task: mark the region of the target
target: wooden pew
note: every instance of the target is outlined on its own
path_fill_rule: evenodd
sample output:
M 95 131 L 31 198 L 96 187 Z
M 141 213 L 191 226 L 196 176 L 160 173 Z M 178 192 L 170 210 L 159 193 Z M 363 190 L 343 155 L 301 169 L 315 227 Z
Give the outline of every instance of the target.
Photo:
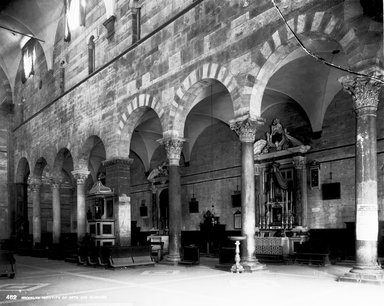
M 313 265 L 317 265 L 326 266 L 330 264 L 329 255 L 329 253 L 297 253 L 294 255 L 295 261 L 295 263 L 299 263 Z
M 151 246 L 131 246 L 129 247 L 117 247 L 111 248 L 111 252 L 109 258 L 109 266 L 112 268 L 117 268 L 137 266 L 146 265 L 154 265 L 155 263 L 151 256 Z

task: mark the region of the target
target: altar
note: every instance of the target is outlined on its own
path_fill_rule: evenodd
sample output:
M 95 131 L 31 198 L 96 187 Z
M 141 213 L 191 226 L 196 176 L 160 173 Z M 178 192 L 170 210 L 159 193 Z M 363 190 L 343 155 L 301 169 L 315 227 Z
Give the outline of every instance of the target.
M 305 145 L 287 132 L 278 119 L 275 119 L 271 126 L 271 132 L 267 134 L 266 140 L 262 139 L 255 142 L 254 149 L 255 180 L 257 193 L 256 200 L 257 225 L 260 229 L 285 230 L 290 230 L 297 226 L 307 226 L 307 166 L 306 153 L 310 150 L 310 146 Z

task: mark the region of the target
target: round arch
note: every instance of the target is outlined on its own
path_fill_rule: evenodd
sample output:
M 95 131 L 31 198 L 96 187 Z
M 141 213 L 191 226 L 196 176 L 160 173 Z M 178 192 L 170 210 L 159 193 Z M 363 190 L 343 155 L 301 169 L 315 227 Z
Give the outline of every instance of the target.
M 239 99 L 243 91 L 247 91 L 246 86 L 241 89 L 234 77 L 226 67 L 213 63 L 206 63 L 193 71 L 185 78 L 176 92 L 170 113 L 170 126 L 166 133 L 172 136 L 183 137 L 184 133 L 184 127 L 187 116 L 191 110 L 204 96 L 210 94 L 211 85 L 215 83 L 221 83 L 227 90 L 231 97 L 233 110 L 235 116 L 241 113 L 244 108 L 242 104 L 243 99 Z
M 164 131 L 165 121 L 165 114 L 164 109 L 161 104 L 157 99 L 150 95 L 146 94 L 142 94 L 135 97 L 135 98 L 128 102 L 126 107 L 119 116 L 119 122 L 118 127 L 116 131 L 117 135 L 119 136 L 114 145 L 115 147 L 112 151 L 117 153 L 117 157 L 128 157 L 130 150 L 133 132 L 139 123 L 144 114 L 149 110 L 152 110 L 160 120 L 162 130 Z
M 272 34 L 270 40 L 266 41 L 260 51 L 260 63 L 256 63 L 261 67 L 255 79 L 250 98 L 252 103 L 250 103 L 250 113 L 256 116 L 261 116 L 261 106 L 264 92 L 271 77 L 284 65 L 293 60 L 306 55 L 299 47 L 292 33 L 284 26 Z M 347 54 L 351 53 L 354 49 L 354 45 L 358 45 L 358 39 L 353 28 L 346 27 L 344 21 L 329 12 L 323 11 L 318 11 L 311 13 L 298 15 L 287 22 L 297 34 L 302 34 L 309 38 L 309 40 L 304 40 L 304 44 L 317 39 L 321 40 L 326 38 L 333 40 L 339 44 L 341 50 Z

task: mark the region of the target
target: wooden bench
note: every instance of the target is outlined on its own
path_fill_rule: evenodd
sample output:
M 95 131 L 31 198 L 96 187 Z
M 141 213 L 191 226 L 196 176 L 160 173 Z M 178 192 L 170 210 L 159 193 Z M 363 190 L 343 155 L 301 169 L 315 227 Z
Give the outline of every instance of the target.
M 111 248 L 109 259 L 109 266 L 112 268 L 118 268 L 135 266 L 146 265 L 154 265 L 155 263 L 151 256 L 151 246 L 131 246 L 129 247 L 117 247 Z
M 325 266 L 330 264 L 329 255 L 329 253 L 317 253 L 313 252 L 315 253 L 295 253 L 294 256 L 295 263 L 304 264 L 314 265 Z

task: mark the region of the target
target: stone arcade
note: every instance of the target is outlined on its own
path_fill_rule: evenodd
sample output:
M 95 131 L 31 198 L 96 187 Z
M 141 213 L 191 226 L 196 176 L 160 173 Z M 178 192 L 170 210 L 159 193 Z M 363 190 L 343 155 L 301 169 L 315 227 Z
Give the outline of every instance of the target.
M 88 237 L 98 246 L 131 247 L 158 242 L 158 259 L 173 265 L 181 261 L 186 247 L 198 249 L 201 256 L 215 256 L 223 263 L 233 264 L 235 237 L 240 241 L 241 264 L 247 272 L 266 270 L 265 258 L 279 257 L 291 263 L 297 254 L 322 263 L 352 262 L 351 269 L 340 280 L 384 283 L 381 259 L 384 255 L 384 114 L 382 87 L 384 83 L 382 2 L 378 1 L 337 0 L 276 1 L 286 23 L 271 0 L 250 1 L 240 0 L 143 0 L 45 1 L 43 10 L 39 1 L 13 0 L 0 5 L 0 41 L 0 100 L 1 104 L 0 155 L 0 239 L 13 245 L 16 252 L 29 252 L 85 242 Z M 308 54 L 298 42 L 296 36 L 313 55 Z

